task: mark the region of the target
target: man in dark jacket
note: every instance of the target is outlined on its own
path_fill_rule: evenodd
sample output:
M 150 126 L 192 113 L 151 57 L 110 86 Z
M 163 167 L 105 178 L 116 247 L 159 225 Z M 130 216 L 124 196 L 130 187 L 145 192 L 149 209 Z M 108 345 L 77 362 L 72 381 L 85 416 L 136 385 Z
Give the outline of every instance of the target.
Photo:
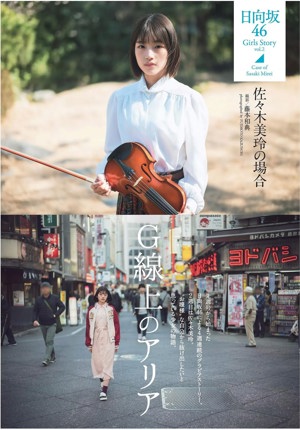
M 48 366 L 49 364 L 55 362 L 54 339 L 56 332 L 56 317 L 62 314 L 65 310 L 65 306 L 58 296 L 51 294 L 51 285 L 47 282 L 43 282 L 41 286 L 41 295 L 36 301 L 33 311 L 33 325 L 36 327 L 40 326 L 46 347 L 45 358 L 42 363 L 44 366 Z
M 265 297 L 262 293 L 262 288 L 260 287 L 256 287 L 255 290 L 255 297 L 257 304 L 257 308 L 256 319 L 254 325 L 254 336 L 257 337 L 264 337 L 265 333 L 264 315 L 265 303 Z
M 146 340 L 146 335 L 147 329 L 141 330 L 141 326 L 140 325 L 142 320 L 147 317 L 149 311 L 151 310 L 146 308 L 147 304 L 146 288 L 145 284 L 140 283 L 138 289 L 138 293 L 134 296 L 133 301 L 133 303 L 134 313 L 137 319 L 137 324 L 138 340 Z M 149 309 L 151 306 L 151 302 L 149 297 Z M 144 324 L 143 327 L 147 326 L 147 324 Z
M 17 343 L 14 337 L 11 326 L 11 308 L 9 304 L 5 298 L 4 295 L 1 295 L 1 346 L 3 345 L 4 339 L 6 335 L 9 343 L 8 345 L 16 345 Z
M 120 313 L 123 307 L 121 298 L 119 294 L 116 290 L 116 287 L 113 283 L 111 286 L 111 291 L 112 303 L 111 303 L 117 312 Z

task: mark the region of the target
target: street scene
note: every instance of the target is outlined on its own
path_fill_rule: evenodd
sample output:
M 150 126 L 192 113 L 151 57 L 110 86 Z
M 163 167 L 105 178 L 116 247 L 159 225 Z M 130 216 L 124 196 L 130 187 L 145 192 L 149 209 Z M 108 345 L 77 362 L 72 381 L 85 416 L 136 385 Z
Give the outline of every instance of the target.
M 2 299 L 1 303 L 2 353 L 2 428 L 97 428 L 299 428 L 299 283 L 299 216 L 278 215 L 255 218 L 228 215 L 170 216 L 122 216 L 50 215 L 12 216 L 2 215 Z M 97 346 L 101 340 L 97 316 L 102 308 L 112 313 L 114 329 L 112 360 L 108 379 L 96 370 L 102 353 Z M 64 331 L 56 334 L 58 328 L 57 315 Z M 108 319 L 108 330 L 112 329 Z
M 16 338 L 18 346 L 2 347 L 2 427 L 17 428 L 299 428 L 298 402 L 299 388 L 298 345 L 281 338 L 270 338 L 258 339 L 257 349 L 248 349 L 244 347 L 246 339 L 245 335 L 212 332 L 210 343 L 203 341 L 202 379 L 201 383 L 202 405 L 197 402 L 196 346 L 185 339 L 186 355 L 184 381 L 179 381 L 179 350 L 170 345 L 170 325 L 160 327 L 156 333 L 148 336 L 160 340 L 149 361 L 156 364 L 156 378 L 150 390 L 160 395 L 153 400 L 147 413 L 141 416 L 146 407 L 146 399 L 137 395 L 145 384 L 143 363 L 139 362 L 145 357 L 146 347 L 137 342 L 136 321 L 131 312 L 123 309 L 120 316 L 121 339 L 119 352 L 115 356 L 114 379 L 109 388 L 107 402 L 99 402 L 100 381 L 92 379 L 89 350 L 84 345 L 84 325 L 76 327 L 66 327 L 55 339 L 57 361 L 44 369 L 41 365 L 44 346 L 39 329 L 35 329 L 27 334 Z
M 1 1 L 1 352 L 1 428 L 56 429 L 153 429 L 157 428 L 234 429 L 270 428 L 300 429 L 299 400 L 300 302 L 299 123 L 299 2 L 286 2 L 278 8 L 253 9 L 226 1 L 28 1 Z M 246 75 L 239 76 L 238 66 L 247 67 Z M 280 68 L 280 80 L 270 66 Z
M 298 157 L 300 100 L 299 65 L 297 54 L 299 50 L 299 2 L 286 2 L 286 80 L 282 82 L 233 82 L 233 2 L 153 2 L 40 2 L 2 2 L 3 26 L 3 85 L 3 113 L 1 135 L 3 146 L 95 179 L 97 165 L 104 158 L 106 133 L 108 128 L 107 115 L 108 102 L 113 93 L 135 82 L 129 63 L 130 36 L 135 22 L 143 16 L 152 13 L 163 13 L 171 19 L 178 34 L 182 55 L 180 67 L 176 80 L 190 87 L 202 96 L 208 112 L 209 124 L 205 146 L 208 164 L 208 185 L 205 194 L 205 213 L 258 214 L 297 214 L 299 190 Z M 94 194 L 86 182 L 71 177 L 6 152 L 2 150 L 2 210 L 4 214 L 63 213 L 114 214 L 116 210 L 116 192 L 106 198 Z M 263 122 L 266 127 L 264 160 L 258 166 L 255 160 L 257 107 L 254 94 L 258 91 L 264 92 Z M 257 186 L 255 180 L 258 173 L 262 173 L 266 182 Z M 197 135 L 201 135 L 203 126 L 198 123 Z M 45 209 L 45 190 L 47 190 L 47 204 Z M 24 46 L 23 39 L 31 42 Z M 147 146 L 145 138 L 140 143 Z

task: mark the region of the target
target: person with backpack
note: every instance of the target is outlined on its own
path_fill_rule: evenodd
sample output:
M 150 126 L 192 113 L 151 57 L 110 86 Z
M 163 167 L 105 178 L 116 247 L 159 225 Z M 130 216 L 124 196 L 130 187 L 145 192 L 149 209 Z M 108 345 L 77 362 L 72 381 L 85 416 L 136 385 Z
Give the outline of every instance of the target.
M 36 302 L 33 309 L 33 327 L 40 327 L 44 340 L 46 348 L 45 353 L 45 357 L 42 363 L 45 367 L 56 361 L 56 357 L 54 347 L 54 340 L 57 329 L 57 319 L 65 310 L 65 306 L 58 296 L 51 293 L 52 287 L 49 282 L 43 282 L 41 285 L 41 296 L 37 298 Z

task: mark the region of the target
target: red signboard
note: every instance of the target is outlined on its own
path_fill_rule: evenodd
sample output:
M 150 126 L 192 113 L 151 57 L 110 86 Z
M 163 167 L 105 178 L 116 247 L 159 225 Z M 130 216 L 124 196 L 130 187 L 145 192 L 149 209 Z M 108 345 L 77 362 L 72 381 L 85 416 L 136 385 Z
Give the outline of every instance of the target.
M 214 253 L 209 256 L 204 258 L 199 259 L 197 262 L 191 264 L 190 267 L 191 273 L 193 277 L 197 277 L 203 274 L 207 274 L 211 273 L 216 272 L 218 271 L 217 262 L 217 253 Z
M 278 245 L 274 246 L 256 247 L 251 248 L 241 249 L 229 249 L 229 266 L 234 267 L 249 266 L 254 260 L 262 265 L 267 265 L 268 263 L 283 264 L 283 265 L 292 262 L 298 261 L 298 255 L 292 255 L 289 245 Z
M 59 234 L 44 234 L 44 258 L 52 259 L 56 259 L 60 257 L 59 250 Z

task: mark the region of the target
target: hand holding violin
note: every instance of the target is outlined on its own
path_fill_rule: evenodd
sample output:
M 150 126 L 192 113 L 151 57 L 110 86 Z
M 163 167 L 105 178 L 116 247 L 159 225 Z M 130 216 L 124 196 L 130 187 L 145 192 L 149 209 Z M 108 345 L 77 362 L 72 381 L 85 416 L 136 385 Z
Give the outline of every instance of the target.
M 94 183 L 91 185 L 91 189 L 97 194 L 101 195 L 102 196 L 109 196 L 111 192 L 111 188 L 109 184 L 106 180 L 104 175 L 103 174 L 99 174 L 96 178 Z

